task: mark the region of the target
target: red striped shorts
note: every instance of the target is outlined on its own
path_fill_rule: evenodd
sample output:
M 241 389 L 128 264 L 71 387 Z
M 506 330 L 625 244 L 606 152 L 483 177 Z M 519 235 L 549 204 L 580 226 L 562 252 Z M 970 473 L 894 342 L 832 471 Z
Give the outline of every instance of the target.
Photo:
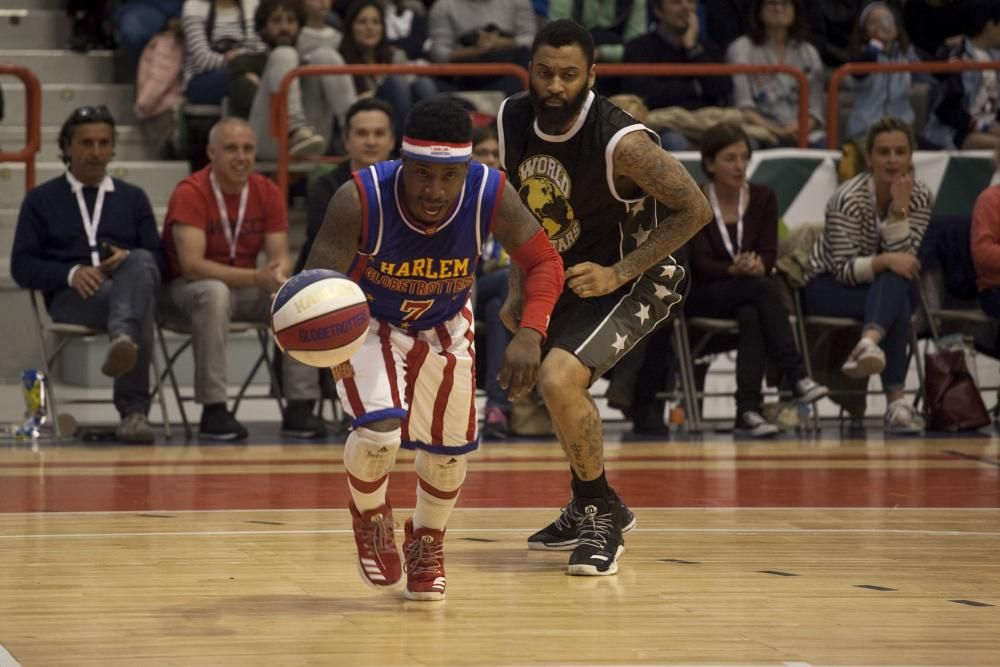
M 372 318 L 366 340 L 350 361 L 333 369 L 341 402 L 356 428 L 386 418 L 402 419 L 402 447 L 441 454 L 459 454 L 478 448 L 477 417 L 475 403 L 475 366 L 474 323 L 470 302 L 463 309 L 450 320 L 431 329 L 411 333 L 382 321 Z

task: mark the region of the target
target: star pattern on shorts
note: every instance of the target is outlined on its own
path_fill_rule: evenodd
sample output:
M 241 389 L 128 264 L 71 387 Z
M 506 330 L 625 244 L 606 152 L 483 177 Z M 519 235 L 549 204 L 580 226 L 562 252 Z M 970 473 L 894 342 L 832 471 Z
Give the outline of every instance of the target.
M 671 293 L 666 287 L 661 284 L 656 284 L 654 288 L 655 293 L 656 297 L 662 300 L 667 298 Z
M 660 266 L 661 270 L 660 277 L 672 278 L 675 273 L 677 266 L 670 264 Z
M 640 319 L 640 323 L 643 325 L 645 324 L 646 320 L 650 318 L 650 312 L 649 314 L 650 306 L 647 304 L 641 304 L 638 312 L 634 313 L 635 316 Z
M 638 201 L 630 205 L 629 212 L 632 215 L 634 215 L 643 211 L 644 211 L 646 198 L 644 197 Z
M 637 247 L 640 246 L 646 242 L 652 230 L 646 230 L 640 223 L 638 230 L 630 235 L 635 239 Z
M 627 336 L 623 336 L 615 332 L 615 342 L 611 344 L 611 347 L 615 349 L 619 354 L 624 351 L 627 339 Z

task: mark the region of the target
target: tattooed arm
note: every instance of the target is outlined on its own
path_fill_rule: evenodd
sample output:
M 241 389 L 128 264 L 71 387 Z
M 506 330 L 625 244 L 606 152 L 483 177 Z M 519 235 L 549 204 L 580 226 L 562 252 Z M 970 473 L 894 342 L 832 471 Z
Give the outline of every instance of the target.
M 631 132 L 623 137 L 615 149 L 613 157 L 616 183 L 623 177 L 629 180 L 672 211 L 651 233 L 644 243 L 613 266 L 623 283 L 636 278 L 659 261 L 677 250 L 714 217 L 707 199 L 681 163 L 669 153 L 656 145 L 645 132 Z
M 326 211 L 325 218 L 313 244 L 305 268 L 308 269 L 321 268 L 334 270 L 346 274 L 357 254 L 360 242 L 362 223 L 362 212 L 357 187 L 352 179 L 342 185 L 331 199 Z
M 613 174 L 616 189 L 622 193 L 639 190 L 653 197 L 672 211 L 649 235 L 646 241 L 610 268 L 591 262 L 581 262 L 565 270 L 566 286 L 584 299 L 608 294 L 641 275 L 651 267 L 684 245 L 701 227 L 712 219 L 712 211 L 704 195 L 682 165 L 670 154 L 656 145 L 645 132 L 636 131 L 625 135 L 616 147 L 613 156 Z

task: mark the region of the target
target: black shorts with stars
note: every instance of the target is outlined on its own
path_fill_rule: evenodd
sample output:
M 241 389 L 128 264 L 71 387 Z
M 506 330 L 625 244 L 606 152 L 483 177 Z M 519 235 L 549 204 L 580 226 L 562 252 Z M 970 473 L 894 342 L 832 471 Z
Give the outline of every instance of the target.
M 667 322 L 681 302 L 681 284 L 685 277 L 684 268 L 669 259 L 654 266 L 633 282 L 608 295 L 592 298 L 581 298 L 566 287 L 553 309 L 545 345 L 546 350 L 560 348 L 572 353 L 592 371 L 591 384 L 611 368 L 644 337 Z

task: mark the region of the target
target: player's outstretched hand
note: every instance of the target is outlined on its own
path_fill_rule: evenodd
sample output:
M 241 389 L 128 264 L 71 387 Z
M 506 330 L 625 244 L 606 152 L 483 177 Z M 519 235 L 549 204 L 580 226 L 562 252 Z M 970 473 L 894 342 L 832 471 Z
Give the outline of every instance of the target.
M 517 331 L 508 345 L 504 353 L 503 363 L 497 377 L 500 385 L 506 392 L 512 401 L 529 392 L 536 382 L 541 360 L 541 333 L 533 329 L 523 328 Z
M 583 262 L 568 268 L 565 272 L 566 285 L 582 298 L 588 298 L 597 297 L 612 293 L 621 286 L 622 282 L 614 269 L 591 262 Z

